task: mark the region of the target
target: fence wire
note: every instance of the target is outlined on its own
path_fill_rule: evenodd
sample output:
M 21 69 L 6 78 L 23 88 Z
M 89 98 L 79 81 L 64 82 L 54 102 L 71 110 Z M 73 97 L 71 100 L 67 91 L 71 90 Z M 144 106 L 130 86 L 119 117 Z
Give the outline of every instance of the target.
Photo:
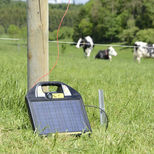
M 104 46 L 109 47 L 110 46 L 115 47 L 119 47 L 132 48 L 136 47 L 137 46 L 126 45 L 122 45 L 108 44 L 100 44 L 94 43 L 95 46 Z M 76 42 L 69 42 L 63 41 L 59 41 L 58 40 L 59 44 L 64 44 L 75 45 L 78 43 Z M 23 39 L 15 38 L 0 38 L 0 40 L 4 40 L 17 41 L 21 40 Z M 55 41 L 49 41 L 49 43 L 57 43 L 56 39 Z M 144 46 L 144 48 L 154 48 L 154 46 L 152 47 L 148 47 Z

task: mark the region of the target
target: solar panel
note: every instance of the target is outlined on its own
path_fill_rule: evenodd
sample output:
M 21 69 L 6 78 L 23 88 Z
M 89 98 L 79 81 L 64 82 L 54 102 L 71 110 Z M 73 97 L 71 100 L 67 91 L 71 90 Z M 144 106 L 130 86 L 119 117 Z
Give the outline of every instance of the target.
M 52 95 L 55 97 L 47 97 L 48 95 L 47 94 L 39 93 L 39 97 L 38 95 L 38 91 L 36 89 L 42 85 L 46 85 L 48 84 L 43 82 L 41 83 L 40 83 L 30 90 L 26 96 L 26 100 L 29 111 L 30 116 L 34 130 L 38 132 L 38 133 L 42 135 L 46 135 L 50 133 L 57 133 L 55 132 L 64 133 L 74 133 L 91 132 L 91 128 L 89 122 L 84 106 L 82 99 L 79 93 L 72 88 L 65 84 L 60 82 L 48 82 L 49 85 L 58 85 L 58 89 L 56 92 L 52 93 L 47 93 Z M 58 94 L 56 98 L 55 94 Z

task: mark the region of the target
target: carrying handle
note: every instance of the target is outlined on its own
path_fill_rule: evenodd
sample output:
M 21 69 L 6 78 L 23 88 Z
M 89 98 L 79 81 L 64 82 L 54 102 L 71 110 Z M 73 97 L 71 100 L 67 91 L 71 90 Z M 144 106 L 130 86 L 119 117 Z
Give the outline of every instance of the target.
M 38 97 L 45 97 L 45 94 L 42 90 L 42 86 L 57 86 L 58 87 L 57 92 L 61 92 L 65 95 L 63 96 L 72 96 L 72 95 L 68 86 L 61 82 L 51 81 L 53 82 L 49 81 L 47 82 L 42 82 L 38 83 L 35 87 L 35 96 Z
M 62 83 L 60 82 L 53 81 L 49 81 L 47 82 L 41 82 L 36 85 L 36 89 L 38 86 L 54 86 L 61 87 L 62 85 Z
M 79 93 L 74 89 L 68 85 L 62 82 L 58 81 L 44 81 L 37 83 L 35 86 L 28 91 L 27 96 L 28 97 L 32 99 L 35 97 L 35 98 L 46 97 L 46 93 L 48 92 L 44 92 L 42 89 L 42 86 L 56 86 L 57 88 L 57 90 L 55 91 L 51 91 L 51 93 L 56 93 L 57 91 L 57 94 L 62 93 L 63 93 L 64 97 L 81 97 Z M 50 93 L 49 91 L 48 93 Z

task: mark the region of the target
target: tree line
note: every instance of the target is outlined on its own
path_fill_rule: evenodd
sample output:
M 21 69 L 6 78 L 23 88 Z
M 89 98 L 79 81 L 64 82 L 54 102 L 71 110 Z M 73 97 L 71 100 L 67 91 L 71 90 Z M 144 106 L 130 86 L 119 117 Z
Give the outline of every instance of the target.
M 153 43 L 154 37 L 154 11 L 153 7 L 154 5 L 154 1 L 152 0 L 98 0 L 90 0 L 87 4 L 82 7 L 76 19 L 76 22 L 74 28 L 74 32 L 73 39 L 75 40 L 79 37 L 87 35 L 91 35 L 95 42 L 115 42 L 124 41 L 129 44 L 133 43 L 134 41 L 139 40 L 151 43 Z
M 0 0 L 0 35 L 7 34 L 11 37 L 21 37 L 26 39 L 27 35 L 27 18 L 26 16 L 27 12 L 26 7 L 26 3 L 24 2 L 20 2 L 8 0 Z M 56 40 L 56 32 L 59 25 L 61 19 L 66 9 L 66 4 L 62 4 L 52 5 L 50 3 L 49 8 L 49 39 L 52 40 Z M 59 35 L 60 39 L 71 38 L 72 38 L 73 32 L 74 21 L 79 11 L 79 7 L 80 9 L 81 5 L 74 5 L 72 4 L 67 14 L 67 15 L 63 21 L 62 26 L 62 28 Z
M 91 0 L 84 5 L 71 5 L 69 10 L 63 22 L 62 29 L 60 30 L 59 37 L 61 39 L 73 39 L 73 41 L 77 41 L 79 37 L 90 35 L 96 43 L 115 42 L 126 42 L 127 44 L 131 44 L 137 40 L 153 43 L 154 37 L 154 10 L 153 8 L 154 4 L 154 0 L 111 0 Z M 17 2 L 9 0 L 0 0 L 0 35 L 6 34 L 12 37 L 21 37 L 26 39 L 27 35 L 27 31 L 26 6 L 26 2 Z M 63 15 L 66 8 L 66 4 L 61 4 L 53 5 L 49 4 L 49 40 L 56 40 L 56 34 L 59 23 Z

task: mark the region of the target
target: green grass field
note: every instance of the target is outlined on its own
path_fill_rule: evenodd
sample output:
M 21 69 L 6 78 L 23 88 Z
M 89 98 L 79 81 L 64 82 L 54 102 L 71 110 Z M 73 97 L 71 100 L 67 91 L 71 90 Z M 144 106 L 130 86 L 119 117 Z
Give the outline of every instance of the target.
M 50 75 L 50 81 L 60 81 L 69 85 L 78 91 L 82 96 L 83 100 L 86 105 L 99 105 L 98 100 L 98 89 L 103 89 L 104 93 L 105 108 L 109 118 L 109 126 L 106 132 L 104 127 L 100 125 L 99 114 L 99 110 L 91 108 L 86 108 L 89 120 L 93 131 L 90 137 L 86 134 L 84 134 L 80 137 L 68 135 L 53 134 L 47 137 L 41 137 L 33 133 L 26 106 L 25 97 L 27 90 L 27 59 L 26 46 L 18 42 L 4 41 L 0 40 L 0 110 L 0 153 L 37 153 L 41 154 L 52 153 L 86 153 L 90 154 L 97 153 L 119 153 L 152 154 L 154 150 L 154 116 L 153 112 L 154 106 L 154 59 L 142 59 L 140 65 L 133 61 L 132 49 L 116 47 L 119 56 L 113 58 L 112 62 L 100 60 L 95 60 L 94 57 L 98 50 L 103 48 L 96 45 L 89 59 L 84 58 L 82 49 L 76 49 L 74 46 L 66 45 L 66 50 L 63 50 L 60 45 L 60 58 L 58 64 Z M 54 65 L 57 54 L 56 44 L 50 44 L 50 69 Z

